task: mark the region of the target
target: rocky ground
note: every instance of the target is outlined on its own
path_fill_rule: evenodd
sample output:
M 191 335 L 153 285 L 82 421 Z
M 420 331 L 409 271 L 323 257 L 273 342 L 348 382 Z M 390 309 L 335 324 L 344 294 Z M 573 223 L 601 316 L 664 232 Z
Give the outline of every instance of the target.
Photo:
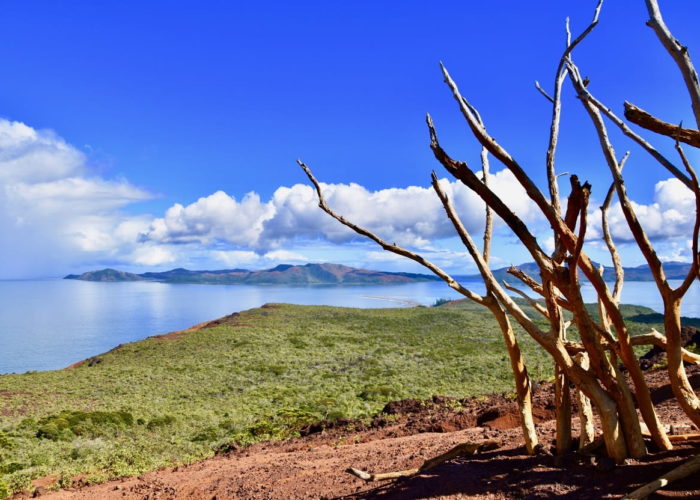
M 56 478 L 44 478 L 36 483 L 37 490 L 17 497 L 44 496 L 53 499 L 304 499 L 425 498 L 532 499 L 561 497 L 569 499 L 618 498 L 676 466 L 697 453 L 700 441 L 678 444 L 673 452 L 657 452 L 649 442 L 650 455 L 640 460 L 630 460 L 618 467 L 602 456 L 583 457 L 573 454 L 563 457 L 551 456 L 554 428 L 551 385 L 542 383 L 535 391 L 535 413 L 543 449 L 539 455 L 527 456 L 522 445 L 515 402 L 507 397 L 497 395 L 459 400 L 436 397 L 431 401 L 410 400 L 391 403 L 369 423 L 350 421 L 316 424 L 305 429 L 302 437 L 285 442 L 259 443 L 248 448 L 227 450 L 215 458 L 194 464 L 157 471 L 137 477 L 125 478 L 98 485 L 83 485 L 77 477 L 72 488 L 56 492 L 46 489 Z M 349 467 L 375 472 L 402 470 L 420 466 L 424 460 L 441 453 L 460 443 L 496 439 L 502 443 L 497 449 L 451 460 L 415 477 L 368 483 L 346 472 Z M 687 431 L 690 424 L 674 402 L 664 370 L 648 372 L 648 379 L 662 421 Z M 700 498 L 700 474 L 675 483 L 649 498 Z M 691 381 L 696 388 L 700 382 L 700 369 L 690 369 Z

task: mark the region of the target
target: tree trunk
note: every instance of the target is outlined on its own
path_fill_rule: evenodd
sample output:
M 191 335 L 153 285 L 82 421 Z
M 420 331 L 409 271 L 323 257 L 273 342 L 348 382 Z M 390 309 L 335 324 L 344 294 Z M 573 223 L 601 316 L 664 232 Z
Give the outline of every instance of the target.
M 667 351 L 668 371 L 672 389 L 683 410 L 695 425 L 700 427 L 700 402 L 688 380 L 682 360 L 680 309 L 680 300 L 678 299 L 664 297 L 664 322 L 667 345 Z
M 507 315 L 494 298 L 488 302 L 487 306 L 496 319 L 501 330 L 508 353 L 514 378 L 522 431 L 528 454 L 534 454 L 538 443 L 538 439 L 532 413 L 532 393 L 530 380 L 520 348 Z
M 582 392 L 577 389 L 577 394 L 579 410 L 580 431 L 579 438 L 579 451 L 594 441 L 595 437 L 595 431 L 593 414 L 590 399 Z M 576 354 L 576 360 L 583 370 L 587 370 L 589 367 L 588 355 L 584 352 Z

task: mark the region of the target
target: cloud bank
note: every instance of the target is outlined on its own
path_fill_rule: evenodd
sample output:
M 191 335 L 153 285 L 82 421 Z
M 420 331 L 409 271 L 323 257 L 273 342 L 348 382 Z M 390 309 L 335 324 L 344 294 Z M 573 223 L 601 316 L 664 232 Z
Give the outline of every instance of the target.
M 52 132 L 34 129 L 22 123 L 0 119 L 0 230 L 5 236 L 0 247 L 0 277 L 23 277 L 54 271 L 98 253 L 102 256 L 114 255 L 148 225 L 148 219 L 141 217 L 126 217 L 119 210 L 129 204 L 150 198 L 150 194 L 124 180 L 109 180 L 92 175 L 88 168 L 85 155 Z
M 279 187 L 268 202 L 262 202 L 257 194 L 250 192 L 239 201 L 221 191 L 200 199 L 187 206 L 177 204 L 167 210 L 164 216 L 153 221 L 149 229 L 142 236 L 142 240 L 160 244 L 195 243 L 204 246 L 223 243 L 246 247 L 262 252 L 278 248 L 292 240 L 309 239 L 324 239 L 334 243 L 346 243 L 359 237 L 319 209 L 315 191 L 308 185 L 298 184 L 291 187 Z M 413 186 L 370 191 L 360 185 L 352 184 L 321 184 L 329 205 L 355 223 L 369 229 L 384 238 L 402 245 L 421 247 L 430 245 L 431 241 L 454 236 L 454 230 L 432 188 Z M 478 232 L 483 227 L 484 205 L 479 198 L 460 183 L 442 179 L 440 184 L 453 202 L 468 229 Z M 535 223 L 539 220 L 534 204 L 527 198 L 510 172 L 502 171 L 492 177 L 491 184 L 496 192 L 511 201 L 510 205 L 526 222 Z
M 306 184 L 279 187 L 267 201 L 252 191 L 238 199 L 220 190 L 188 204 L 175 203 L 162 214 L 136 214 L 124 208 L 153 196 L 124 179 L 109 179 L 95 175 L 88 166 L 86 155 L 51 131 L 37 130 L 24 124 L 0 119 L 0 228 L 6 236 L 0 251 L 0 277 L 6 278 L 56 274 L 103 265 L 130 267 L 176 266 L 261 267 L 282 262 L 298 263 L 326 260 L 317 249 L 364 240 L 318 209 L 315 191 Z M 372 191 L 353 183 L 322 185 L 327 201 L 336 211 L 387 240 L 424 251 L 445 265 L 463 268 L 469 263 L 461 250 L 436 248 L 436 243 L 454 238 L 454 231 L 431 187 L 412 186 Z M 657 183 L 652 204 L 634 206 L 650 237 L 663 242 L 670 257 L 687 258 L 695 211 L 692 193 L 675 178 Z M 493 174 L 489 184 L 547 245 L 547 225 L 510 172 L 503 170 Z M 459 182 L 439 181 L 469 230 L 476 234 L 483 229 L 484 206 L 480 199 Z M 632 239 L 618 203 L 613 205 L 609 216 L 614 238 L 623 243 Z M 353 265 L 391 264 L 396 262 L 367 244 L 356 255 Z M 591 212 L 590 238 L 600 237 L 599 213 Z

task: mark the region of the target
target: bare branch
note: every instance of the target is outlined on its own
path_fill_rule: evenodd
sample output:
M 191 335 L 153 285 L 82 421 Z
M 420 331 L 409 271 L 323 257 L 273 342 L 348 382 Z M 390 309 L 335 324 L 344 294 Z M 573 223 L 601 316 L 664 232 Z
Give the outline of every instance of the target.
M 488 440 L 480 442 L 470 442 L 459 444 L 446 452 L 435 457 L 425 460 L 423 464 L 417 468 L 400 471 L 381 473 L 369 473 L 365 471 L 353 468 L 346 469 L 347 472 L 365 481 L 370 482 L 393 479 L 404 477 L 412 476 L 430 469 L 448 460 L 462 456 L 470 456 L 482 451 L 492 450 L 498 448 L 502 444 L 497 440 Z
M 456 84 L 449 74 L 445 66 L 440 64 L 445 81 L 452 91 L 454 97 L 460 107 L 461 111 L 477 140 L 485 147 L 514 174 L 520 183 L 525 189 L 528 195 L 538 206 L 543 213 L 551 218 L 555 213 L 553 208 L 522 168 L 500 144 L 492 137 L 488 133 L 483 124 L 477 119 L 472 110 L 473 108 L 461 94 Z
M 493 230 L 493 209 L 487 204 L 485 204 L 485 225 L 483 237 L 483 249 L 482 251 L 485 262 L 488 263 L 490 259 L 491 242 Z M 483 183 L 487 188 L 489 186 L 490 168 L 490 164 L 488 154 L 488 150 L 484 147 L 482 147 L 480 157 L 481 159 Z M 478 121 L 483 124 L 483 122 L 479 113 L 475 108 L 471 108 Z
M 572 42 L 569 19 L 567 17 L 565 25 L 567 36 L 567 46 L 561 57 L 555 74 L 554 85 L 554 94 L 551 100 L 553 105 L 550 129 L 549 144 L 546 156 L 548 182 L 550 193 L 550 201 L 555 211 L 559 214 L 559 197 L 555 167 L 555 155 L 559 134 L 561 111 L 561 98 L 562 86 L 567 74 L 566 61 L 571 53 L 575 48 L 597 25 L 603 0 L 599 0 L 595 10 L 593 19 L 587 28 Z
M 477 194 L 500 216 L 523 243 L 538 264 L 547 267 L 549 259 L 537 242 L 536 238 L 531 234 L 522 220 L 514 214 L 504 202 L 470 170 L 466 163 L 454 160 L 441 148 L 431 117 L 427 114 L 426 121 L 429 129 L 431 141 L 430 146 L 436 158 L 449 172 Z M 465 103 L 460 101 L 473 119 L 476 126 L 480 126 L 480 122 Z
M 587 91 L 583 83 L 578 68 L 569 60 L 569 74 L 581 100 L 590 117 L 598 136 L 602 152 L 614 179 L 619 201 L 627 222 L 636 242 L 646 259 L 656 283 L 660 290 L 670 290 L 665 275 L 662 265 L 647 235 L 638 220 L 626 191 L 623 178 L 616 158 L 614 149 L 609 139 L 606 128 L 599 111 L 587 98 Z
M 549 101 L 553 104 L 554 104 L 554 100 L 540 85 L 538 81 L 535 81 L 535 86 L 538 91 Z
M 503 284 L 506 289 L 510 291 L 515 293 L 523 298 L 533 308 L 547 319 L 549 319 L 549 314 L 546 308 L 545 308 L 539 303 L 528 295 L 523 291 L 509 284 L 507 281 L 503 280 Z
M 668 342 L 666 336 L 665 336 L 653 328 L 651 331 L 645 334 L 633 336 L 631 340 L 632 345 L 654 345 L 665 351 L 667 351 Z M 700 365 L 700 355 L 694 353 L 684 348 L 681 348 L 681 353 L 683 361 L 693 364 Z
M 575 285 L 578 281 L 577 274 L 578 264 L 583 248 L 584 241 L 587 228 L 587 210 L 590 194 L 590 184 L 586 183 L 581 188 L 582 199 L 580 208 L 580 212 L 579 232 L 575 249 L 571 256 L 570 264 L 571 282 Z
M 540 329 L 505 292 L 495 278 L 487 264 L 477 249 L 469 233 L 457 215 L 450 201 L 440 187 L 437 181 L 437 177 L 433 172 L 433 186 L 445 210 L 448 217 L 452 222 L 460 238 L 474 260 L 488 290 L 493 293 L 498 300 L 516 319 L 527 331 L 532 337 L 544 347 L 553 350 L 551 335 L 549 335 Z
M 613 300 L 619 305 L 624 281 L 624 271 L 619 253 L 613 241 L 608 221 L 607 214 L 615 189 L 614 181 L 609 188 L 603 204 L 600 208 L 601 212 L 602 226 L 604 240 L 610 253 L 615 275 L 615 283 L 613 291 Z M 618 164 L 621 172 L 630 154 L 628 150 Z
M 635 132 L 608 107 L 601 102 L 586 89 L 586 93 L 584 97 L 586 99 L 612 121 L 622 132 L 633 140 L 644 149 L 665 168 L 687 186 L 691 188 L 691 181 L 684 173 L 669 160 L 657 150 L 647 141 Z
M 692 283 L 698 275 L 700 268 L 700 258 L 698 245 L 699 245 L 698 239 L 700 231 L 700 187 L 698 182 L 698 178 L 694 169 L 688 160 L 683 149 L 677 140 L 675 146 L 684 165 L 692 180 L 694 196 L 696 204 L 696 209 L 694 226 L 692 236 L 692 245 L 693 263 L 689 272 L 683 282 L 673 293 L 678 297 L 682 297 L 687 291 Z
M 519 268 L 514 266 L 510 266 L 507 272 L 518 279 L 540 296 L 545 297 L 545 291 L 542 285 L 533 278 Z M 560 296 L 556 296 L 555 299 L 558 305 L 563 308 L 570 311 L 572 308 L 571 304 L 564 298 Z
M 480 252 L 476 246 L 448 198 L 440 186 L 437 174 L 433 171 L 431 175 L 432 185 L 445 210 L 447 215 L 454 227 L 463 244 L 467 249 L 471 257 L 476 262 L 483 277 L 484 271 L 479 264 L 480 261 L 486 262 L 485 258 L 479 259 Z
M 566 225 L 520 166 L 487 132 L 482 124 L 478 122 L 467 101 L 462 96 L 445 68 L 441 65 L 445 79 L 460 107 L 473 133 L 480 143 L 485 147 L 511 171 L 529 196 L 537 205 L 556 233 L 560 235 L 570 251 L 574 249 L 576 242 L 576 237 Z M 436 156 L 450 172 L 476 192 L 505 221 L 530 252 L 543 273 L 551 273 L 553 269 L 549 260 L 522 222 L 489 190 L 484 191 L 474 179 L 478 181 L 472 173 L 473 179 L 468 179 L 466 164 L 449 159 L 434 140 L 431 146 Z M 580 265 L 587 278 L 591 281 L 597 292 L 603 299 L 607 308 L 612 306 L 610 292 L 589 258 L 582 252 Z M 626 330 L 623 318 L 619 314 L 614 318 L 615 329 Z M 434 131 L 430 118 L 429 126 L 433 137 Z
M 667 136 L 695 147 L 700 148 L 700 131 L 691 129 L 685 129 L 680 126 L 668 123 L 661 120 L 632 104 L 626 101 L 624 104 L 625 109 L 624 114 L 626 119 L 639 126 L 656 133 Z
M 687 47 L 682 45 L 673 35 L 665 23 L 662 16 L 658 5 L 657 0 L 645 0 L 650 19 L 647 21 L 647 25 L 652 28 L 666 50 L 675 61 L 684 79 L 691 101 L 692 107 L 696 121 L 696 125 L 700 128 L 700 83 L 698 76 L 691 59 Z
M 482 305 L 484 304 L 484 298 L 468 289 L 463 286 L 451 276 L 436 265 L 418 254 L 396 245 L 388 243 L 370 231 L 355 224 L 349 221 L 331 209 L 327 204 L 323 195 L 320 184 L 313 175 L 311 171 L 300 159 L 296 161 L 304 171 L 309 179 L 315 187 L 319 201 L 319 207 L 328 214 L 353 231 L 374 241 L 384 249 L 391 252 L 408 258 L 422 265 L 430 270 L 448 284 L 452 288 L 471 300 Z
M 637 400 L 642 414 L 653 435 L 655 443 L 663 449 L 671 449 L 672 446 L 663 429 L 654 408 L 649 389 L 636 361 L 636 357 L 629 342 L 629 332 L 620 312 L 601 276 L 596 271 L 588 268 L 593 264 L 583 255 L 581 261 L 586 264 L 584 271 L 596 290 L 603 303 L 618 334 L 620 347 L 620 354 L 635 385 Z M 603 154 L 613 175 L 621 205 L 624 207 L 625 216 L 634 236 L 650 267 L 661 292 L 669 289 L 659 259 L 638 222 L 627 197 L 616 157 L 607 135 L 607 131 L 599 111 L 587 98 L 588 94 L 578 69 L 570 59 L 568 65 L 570 78 L 584 107 L 591 118 L 597 133 Z
M 655 480 L 641 487 L 625 496 L 623 500 L 644 499 L 656 491 L 676 480 L 682 479 L 700 470 L 700 455 L 692 458 L 681 465 L 664 474 Z

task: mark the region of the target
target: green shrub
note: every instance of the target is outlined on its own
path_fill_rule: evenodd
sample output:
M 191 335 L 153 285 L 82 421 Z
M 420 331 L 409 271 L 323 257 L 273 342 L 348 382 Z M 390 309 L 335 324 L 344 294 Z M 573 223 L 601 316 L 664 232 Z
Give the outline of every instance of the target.
M 5 474 L 10 474 L 12 473 L 23 469 L 26 468 L 26 465 L 16 462 L 11 462 L 9 463 L 0 465 L 0 473 Z
M 165 416 L 153 418 L 145 427 L 149 430 L 154 430 L 160 427 L 169 426 L 175 422 L 175 418 L 170 415 L 163 415 Z
M 4 480 L 0 479 L 0 499 L 9 497 L 11 495 L 12 491 Z
M 452 300 L 444 298 L 438 298 L 432 305 L 432 307 L 438 307 L 447 303 L 452 302 Z
M 358 395 L 359 398 L 366 401 L 381 401 L 400 396 L 397 390 L 390 386 L 384 385 L 380 385 L 378 386 L 365 386 L 364 390 Z
M 75 436 L 81 436 L 85 435 L 94 437 L 105 434 L 111 429 L 121 429 L 132 426 L 134 422 L 133 416 L 129 413 L 124 411 L 105 412 L 101 411 L 87 412 L 65 410 L 58 414 L 45 417 L 38 421 L 39 428 L 35 437 L 49 440 L 70 439 Z
M 15 445 L 11 437 L 7 435 L 7 433 L 3 431 L 0 431 L 0 448 L 2 449 L 9 450 L 14 449 Z
M 218 432 L 217 428 L 213 427 L 206 427 L 201 431 L 194 435 L 191 439 L 191 441 L 196 442 L 211 442 L 215 441 L 218 437 Z

